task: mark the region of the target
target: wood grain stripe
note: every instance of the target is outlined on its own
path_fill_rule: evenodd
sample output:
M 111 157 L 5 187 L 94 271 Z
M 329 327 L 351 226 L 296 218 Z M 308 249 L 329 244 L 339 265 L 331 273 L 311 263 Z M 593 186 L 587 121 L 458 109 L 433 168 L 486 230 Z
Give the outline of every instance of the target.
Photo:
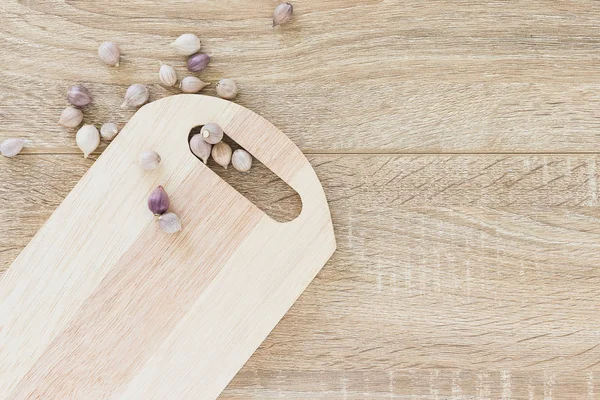
M 600 213 L 597 206 L 598 155 L 459 155 L 455 156 L 315 155 L 309 156 L 331 203 L 339 250 L 229 386 L 221 398 L 234 400 L 290 398 L 303 399 L 390 399 L 435 399 L 430 390 L 445 398 L 455 397 L 454 384 L 466 398 L 500 399 L 505 387 L 511 387 L 513 399 L 528 398 L 529 387 L 542 400 L 546 381 L 542 368 L 555 380 L 552 398 L 598 400 L 600 382 L 598 336 L 600 240 Z M 90 161 L 71 154 L 0 158 L 0 197 L 6 207 L 0 214 L 7 229 L 0 229 L 0 263 L 5 269 L 88 168 Z M 265 167 L 257 162 L 249 175 L 240 176 L 236 171 L 215 169 L 250 199 L 283 214 L 296 212 L 288 200 L 291 189 L 269 182 Z M 174 356 L 165 339 L 158 352 Z M 263 181 L 260 197 L 252 191 Z
M 273 1 L 208 1 L 201 4 L 182 2 L 93 0 L 60 0 L 26 1 L 7 0 L 0 2 L 0 50 L 4 67 L 0 73 L 0 136 L 27 136 L 38 151 L 65 151 L 79 154 L 72 131 L 55 124 L 65 104 L 65 87 L 76 82 L 88 84 L 96 100 L 85 112 L 86 123 L 98 124 L 111 120 L 123 125 L 133 112 L 119 107 L 127 86 L 134 82 L 149 84 L 152 101 L 180 92 L 176 89 L 162 87 L 156 78 L 159 61 L 172 65 L 182 79 L 187 73 L 184 60 L 168 46 L 182 32 L 196 32 L 202 37 L 202 49 L 214 58 L 200 77 L 213 83 L 226 76 L 237 80 L 240 90 L 236 102 L 264 116 L 282 130 L 304 151 L 473 152 L 586 152 L 599 147 L 600 87 L 598 48 L 600 41 L 600 2 L 587 0 L 558 1 L 419 1 L 297 0 L 292 24 L 275 31 L 270 26 Z M 124 57 L 119 69 L 107 68 L 98 58 L 96 50 L 100 40 L 117 40 Z M 214 96 L 214 84 L 202 91 Z

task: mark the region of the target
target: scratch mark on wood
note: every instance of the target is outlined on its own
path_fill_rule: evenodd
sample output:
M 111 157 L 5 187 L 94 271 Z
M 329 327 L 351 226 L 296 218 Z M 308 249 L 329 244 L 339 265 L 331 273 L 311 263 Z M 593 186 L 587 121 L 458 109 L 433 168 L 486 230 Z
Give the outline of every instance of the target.
M 553 387 L 555 383 L 555 379 L 553 374 L 552 373 L 548 371 L 544 371 L 544 400 L 552 400 Z
M 457 400 L 461 398 L 462 393 L 462 389 L 460 385 L 460 371 L 457 371 L 453 373 L 452 378 L 452 398 Z
M 588 164 L 588 183 L 591 196 L 588 206 L 597 206 L 598 204 L 597 184 L 596 169 L 596 163 L 594 159 L 591 159 Z
M 502 400 L 511 400 L 512 396 L 512 377 L 511 372 L 507 370 L 503 370 L 501 373 L 502 395 Z
M 547 157 L 543 157 L 543 181 L 544 185 L 547 185 L 550 179 L 550 175 Z
M 477 382 L 476 386 L 477 394 L 478 398 L 482 400 L 489 400 L 490 398 L 490 390 L 489 386 L 487 382 L 488 378 L 488 373 L 486 372 L 478 372 L 477 375 Z
M 345 400 L 349 399 L 348 398 L 348 393 L 347 388 L 348 380 L 345 373 L 343 373 L 342 378 L 342 391 L 341 389 L 342 397 Z
M 529 400 L 535 400 L 535 386 L 531 378 L 530 379 L 529 377 L 527 386 L 528 388 L 528 396 Z
M 437 383 L 439 376 L 439 370 L 435 370 L 431 371 L 429 375 L 429 392 L 431 396 L 433 396 L 433 400 L 439 400 L 439 391 L 437 388 Z

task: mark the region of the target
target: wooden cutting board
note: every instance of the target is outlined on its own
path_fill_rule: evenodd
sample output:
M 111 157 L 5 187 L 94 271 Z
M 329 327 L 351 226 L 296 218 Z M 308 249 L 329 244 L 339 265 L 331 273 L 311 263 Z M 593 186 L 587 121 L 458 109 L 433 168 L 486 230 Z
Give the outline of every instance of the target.
M 217 98 L 197 95 L 177 95 L 154 102 L 139 110 L 26 247 L 0 281 L 0 399 L 215 399 L 292 305 L 334 252 L 336 246 L 329 209 L 319 179 L 303 154 L 280 130 L 258 115 L 238 105 Z M 298 192 L 304 204 L 300 215 L 292 222 L 280 223 L 273 220 L 211 171 L 188 150 L 188 134 L 192 128 L 212 121 L 221 125 L 226 133 Z M 148 194 L 162 184 L 171 197 L 171 209 L 182 219 L 183 231 L 173 236 L 163 233 L 147 207 Z M 160 168 L 146 173 L 136 163 L 138 153 L 155 149 L 163 157 Z

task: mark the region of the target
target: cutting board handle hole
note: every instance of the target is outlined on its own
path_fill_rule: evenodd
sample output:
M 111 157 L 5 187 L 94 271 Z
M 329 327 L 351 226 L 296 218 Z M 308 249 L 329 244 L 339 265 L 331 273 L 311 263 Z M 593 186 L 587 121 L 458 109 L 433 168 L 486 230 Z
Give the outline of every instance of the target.
M 247 173 L 239 172 L 230 165 L 226 170 L 215 162 L 211 157 L 206 165 L 231 186 L 273 219 L 279 222 L 290 222 L 299 216 L 302 209 L 302 202 L 298 193 L 274 173 L 254 157 L 251 170 Z M 225 133 L 223 141 L 230 145 L 234 151 L 241 147 Z M 188 142 L 194 134 L 199 134 L 202 126 L 197 126 L 190 131 Z M 199 158 L 198 162 L 203 163 Z

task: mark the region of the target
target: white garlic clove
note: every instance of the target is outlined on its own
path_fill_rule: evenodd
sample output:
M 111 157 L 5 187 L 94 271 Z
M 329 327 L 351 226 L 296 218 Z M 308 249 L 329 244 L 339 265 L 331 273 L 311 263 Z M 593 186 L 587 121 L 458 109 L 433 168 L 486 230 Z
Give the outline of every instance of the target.
M 98 54 L 101 60 L 108 64 L 108 65 L 118 67 L 120 60 L 120 52 L 119 48 L 117 44 L 113 42 L 108 41 L 101 44 L 98 49 Z
M 275 8 L 273 16 L 273 27 L 289 22 L 291 20 L 293 12 L 293 6 L 289 3 L 281 3 Z
M 190 140 L 190 148 L 193 154 L 200 158 L 206 165 L 211 154 L 212 146 L 211 144 L 207 143 L 204 139 L 201 134 L 195 134 Z
M 180 36 L 171 44 L 179 54 L 187 56 L 191 55 L 199 51 L 201 47 L 201 43 L 199 38 L 193 34 L 184 34 Z
M 161 162 L 161 158 L 159 154 L 154 151 L 145 151 L 140 153 L 138 157 L 138 161 L 141 168 L 145 170 L 153 170 L 157 168 Z
M 78 146 L 84 154 L 84 158 L 88 158 L 89 154 L 90 154 L 99 146 L 100 142 L 100 134 L 95 126 L 91 125 L 85 125 L 80 128 L 76 135 L 76 142 Z
M 162 215 L 158 218 L 159 225 L 161 229 L 165 232 L 169 234 L 173 234 L 182 230 L 182 225 L 180 220 L 176 214 L 171 212 L 169 212 Z
M 21 152 L 28 140 L 20 138 L 9 138 L 0 143 L 0 154 L 6 157 L 13 157 L 17 155 Z
M 237 170 L 241 172 L 247 172 L 251 169 L 253 160 L 251 154 L 246 151 L 242 149 L 236 149 L 233 153 L 231 160 L 233 167 Z
M 237 85 L 235 81 L 231 79 L 222 79 L 217 83 L 216 87 L 216 91 L 218 96 L 224 99 L 232 100 L 236 97 L 238 92 Z
M 126 107 L 135 108 L 141 106 L 147 102 L 149 98 L 149 91 L 146 85 L 139 84 L 134 84 L 129 87 L 126 92 L 125 96 L 124 101 L 121 107 L 125 108 Z
M 203 126 L 200 133 L 206 142 L 211 144 L 215 144 L 219 142 L 223 139 L 224 134 L 222 128 L 218 124 L 214 123 L 209 123 Z
M 219 142 L 213 146 L 211 154 L 216 163 L 220 165 L 226 169 L 231 162 L 232 154 L 232 149 L 227 143 L 223 142 Z
M 210 84 L 205 82 L 197 78 L 192 76 L 188 76 L 183 79 L 180 84 L 180 89 L 185 93 L 197 93 Z
M 114 123 L 106 123 L 102 125 L 100 132 L 103 139 L 107 140 L 111 140 L 117 135 L 119 131 L 118 126 Z
M 170 66 L 166 64 L 162 64 L 159 71 L 159 78 L 162 84 L 166 86 L 171 87 L 175 86 L 177 83 L 177 75 L 175 69 Z
M 69 106 L 62 112 L 58 122 L 61 125 L 68 128 L 74 128 L 80 125 L 83 120 L 83 112 L 79 109 Z

